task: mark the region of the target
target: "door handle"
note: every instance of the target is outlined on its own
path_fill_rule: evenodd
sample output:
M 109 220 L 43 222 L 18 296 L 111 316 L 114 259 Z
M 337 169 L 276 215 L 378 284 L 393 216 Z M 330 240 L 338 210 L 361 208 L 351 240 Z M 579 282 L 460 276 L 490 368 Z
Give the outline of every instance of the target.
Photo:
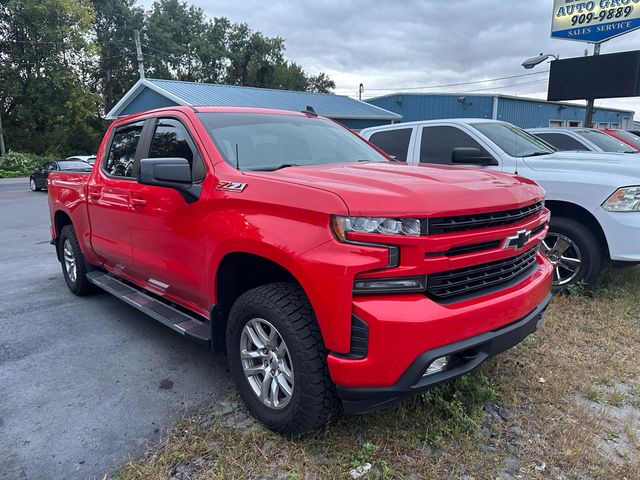
M 146 206 L 147 203 L 145 199 L 141 198 L 132 198 L 131 201 L 132 206 L 137 207 L 142 207 Z

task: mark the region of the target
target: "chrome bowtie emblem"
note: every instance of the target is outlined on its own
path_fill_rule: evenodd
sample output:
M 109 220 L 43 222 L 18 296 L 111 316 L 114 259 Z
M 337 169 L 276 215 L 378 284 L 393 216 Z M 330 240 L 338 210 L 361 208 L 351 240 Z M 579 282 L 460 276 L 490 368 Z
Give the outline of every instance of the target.
M 514 248 L 512 249 L 516 250 L 522 249 L 531 238 L 532 232 L 528 230 L 520 230 L 514 236 L 506 238 L 503 245 L 503 249 Z

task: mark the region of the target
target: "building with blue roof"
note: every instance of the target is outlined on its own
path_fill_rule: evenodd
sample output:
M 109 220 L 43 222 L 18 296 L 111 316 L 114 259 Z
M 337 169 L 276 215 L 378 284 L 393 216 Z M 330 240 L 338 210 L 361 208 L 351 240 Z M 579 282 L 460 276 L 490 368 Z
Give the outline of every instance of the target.
M 450 93 L 409 93 L 399 92 L 374 98 L 367 99 L 368 103 L 401 115 L 403 122 L 457 118 L 484 118 L 508 122 L 524 128 L 557 127 L 583 127 L 586 111 L 586 106 L 564 102 L 553 102 L 537 99 L 498 94 Z M 634 121 L 634 112 L 596 106 L 594 117 L 594 123 L 597 128 L 632 129 Z
M 157 108 L 175 106 L 215 106 L 265 108 L 295 111 L 301 111 L 310 106 L 320 115 L 336 120 L 348 127 L 355 130 L 397 122 L 401 120 L 402 116 L 371 104 L 345 96 L 329 94 L 203 83 L 143 78 L 139 80 L 112 109 L 107 115 L 107 119 L 113 119 L 140 112 Z

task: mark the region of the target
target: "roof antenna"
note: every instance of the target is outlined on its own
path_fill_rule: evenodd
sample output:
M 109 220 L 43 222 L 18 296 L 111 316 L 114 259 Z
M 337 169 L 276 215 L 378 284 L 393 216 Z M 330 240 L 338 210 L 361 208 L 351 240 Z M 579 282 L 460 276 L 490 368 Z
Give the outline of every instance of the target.
M 239 170 L 240 170 L 239 157 L 238 148 L 239 150 L 238 143 L 235 144 L 236 162 L 236 169 Z
M 313 107 L 308 105 L 305 110 L 302 110 L 301 113 L 302 113 L 316 117 L 318 116 Z

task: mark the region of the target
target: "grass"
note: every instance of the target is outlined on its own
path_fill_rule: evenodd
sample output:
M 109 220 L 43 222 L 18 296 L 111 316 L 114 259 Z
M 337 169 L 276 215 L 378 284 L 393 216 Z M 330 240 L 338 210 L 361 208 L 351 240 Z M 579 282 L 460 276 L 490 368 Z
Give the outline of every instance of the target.
M 480 479 L 499 478 L 506 467 L 505 458 L 517 457 L 517 468 L 510 474 L 524 478 L 640 478 L 638 424 L 627 418 L 620 422 L 606 416 L 603 409 L 619 410 L 640 403 L 640 357 L 638 349 L 640 344 L 640 268 L 621 270 L 607 270 L 596 289 L 586 292 L 582 289 L 555 297 L 544 325 L 540 331 L 517 347 L 486 363 L 480 370 L 434 389 L 396 408 L 365 416 L 340 418 L 323 429 L 298 439 L 282 438 L 266 430 L 250 418 L 243 419 L 242 409 L 225 416 L 215 414 L 215 408 L 196 417 L 182 419 L 164 440 L 140 459 L 131 460 L 115 477 L 122 480 L 165 478 L 183 473 L 185 478 L 230 479 L 240 478 L 329 479 L 349 478 L 352 469 L 372 464 L 364 478 L 457 478 L 464 474 Z M 511 420 L 488 419 L 482 409 L 488 401 L 512 412 Z M 614 454 L 602 445 L 616 446 L 624 440 L 624 452 Z

